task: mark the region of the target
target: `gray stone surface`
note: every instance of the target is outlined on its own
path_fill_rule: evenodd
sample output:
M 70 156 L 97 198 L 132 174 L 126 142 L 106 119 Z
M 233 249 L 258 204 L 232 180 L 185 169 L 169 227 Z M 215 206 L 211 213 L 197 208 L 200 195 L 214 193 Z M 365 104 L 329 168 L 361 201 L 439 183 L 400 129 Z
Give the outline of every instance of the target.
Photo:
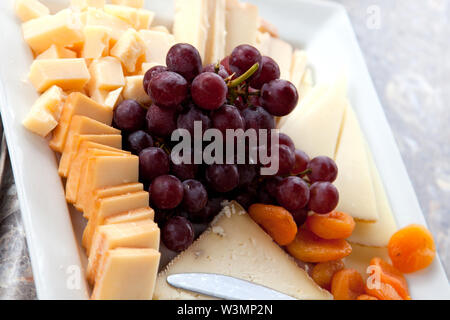
M 336 0 L 347 8 L 379 95 L 390 123 L 428 223 L 437 241 L 440 256 L 446 268 L 447 276 L 450 271 L 449 235 L 450 191 L 450 117 L 448 102 L 450 98 L 450 0 Z M 1 186 L 0 201 L 0 299 L 35 299 L 36 295 L 27 248 L 24 235 L 11 168 L 8 160 Z

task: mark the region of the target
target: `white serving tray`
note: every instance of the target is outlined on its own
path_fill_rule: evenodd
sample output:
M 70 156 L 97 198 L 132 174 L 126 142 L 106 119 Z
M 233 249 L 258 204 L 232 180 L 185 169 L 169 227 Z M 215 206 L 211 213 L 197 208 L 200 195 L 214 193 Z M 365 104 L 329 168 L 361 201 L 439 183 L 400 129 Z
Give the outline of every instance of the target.
M 29 248 L 37 292 L 40 299 L 87 299 L 89 290 L 84 278 L 84 269 L 86 265 L 86 257 L 79 244 L 83 223 L 81 215 L 68 207 L 65 201 L 63 185 L 58 175 L 55 155 L 48 146 L 46 141 L 24 129 L 21 122 L 37 96 L 31 84 L 27 82 L 27 75 L 32 59 L 32 54 L 23 40 L 19 20 L 14 16 L 13 6 L 14 0 L 2 0 L 0 4 L 0 106 Z M 391 131 L 376 93 L 345 9 L 340 5 L 318 0 L 251 0 L 262 10 L 260 15 L 278 27 L 282 37 L 298 47 L 306 49 L 318 83 L 331 80 L 342 70 L 348 70 L 350 100 L 356 111 L 381 175 L 399 227 L 414 223 L 426 224 Z M 438 257 L 430 267 L 423 271 L 407 277 L 410 285 L 411 294 L 414 299 L 450 299 L 449 284 Z M 160 23 L 169 24 L 173 15 L 173 2 L 165 0 L 148 0 L 148 7 L 156 12 Z M 67 6 L 69 1 L 43 0 L 54 12 Z

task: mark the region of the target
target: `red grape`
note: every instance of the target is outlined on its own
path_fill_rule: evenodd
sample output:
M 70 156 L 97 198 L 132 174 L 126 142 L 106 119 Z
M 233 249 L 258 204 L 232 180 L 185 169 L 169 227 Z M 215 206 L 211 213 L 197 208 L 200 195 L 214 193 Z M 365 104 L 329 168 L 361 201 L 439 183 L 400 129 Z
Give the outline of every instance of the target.
M 241 187 L 248 186 L 254 179 L 257 175 L 257 169 L 255 165 L 243 164 L 237 166 L 239 174 L 239 186 Z
M 197 49 L 191 45 L 186 43 L 178 43 L 171 47 L 166 57 L 166 63 L 169 70 L 177 73 L 181 75 L 189 82 L 190 82 L 201 72 L 202 68 L 202 63 L 200 55 Z
M 191 153 L 191 159 L 190 163 L 181 162 L 181 163 L 176 164 L 173 160 L 172 154 L 171 157 L 171 173 L 177 177 L 182 181 L 195 178 L 198 172 L 198 165 L 194 164 L 193 160 L 193 156 Z
M 241 113 L 245 121 L 245 126 L 246 130 L 251 129 L 255 129 L 258 134 L 258 130 L 263 129 L 270 130 L 275 128 L 275 122 L 274 117 L 267 112 L 264 108 L 255 106 L 256 107 L 251 107 L 244 109 Z
M 218 192 L 223 193 L 229 192 L 238 186 L 239 182 L 239 172 L 236 165 L 224 164 L 211 164 L 206 170 L 205 176 L 208 183 L 212 188 Z
M 336 207 L 339 201 L 339 194 L 337 189 L 334 185 L 329 182 L 316 182 L 310 186 L 310 195 L 309 208 L 316 213 L 321 214 L 325 214 L 333 211 Z
M 166 71 L 157 74 L 153 76 L 149 84 L 148 89 L 149 95 L 153 102 L 154 103 L 162 107 L 174 107 L 178 105 L 183 102 L 186 98 L 188 93 L 188 84 L 185 78 L 174 72 Z
M 296 149 L 294 153 L 295 153 L 295 163 L 293 168 L 290 174 L 297 175 L 306 170 L 309 162 L 310 160 L 309 156 L 303 151 L 298 149 Z
M 310 198 L 310 193 L 308 185 L 303 179 L 293 176 L 284 178 L 278 185 L 277 188 L 277 195 L 276 197 L 279 204 L 285 208 L 290 211 L 297 210 L 303 208 L 307 205 Z
M 118 128 L 125 131 L 135 131 L 139 130 L 143 127 L 145 119 L 145 115 L 146 111 L 137 101 L 133 100 L 123 100 L 117 107 L 114 112 L 114 122 L 117 127 Z
M 190 213 L 199 211 L 203 209 L 206 205 L 208 201 L 208 195 L 206 190 L 202 183 L 196 180 L 191 179 L 183 182 L 184 191 L 183 206 L 185 210 Z
M 224 58 L 220 63 L 221 65 L 225 67 L 225 69 L 228 73 L 230 75 L 233 73 L 231 72 L 229 64 L 230 56 L 228 56 Z
M 197 76 L 194 80 L 191 87 L 191 92 L 192 98 L 196 105 L 203 109 L 209 110 L 213 110 L 217 109 L 225 103 L 228 91 L 228 88 L 224 80 L 220 76 L 215 73 L 209 72 L 205 72 Z
M 283 180 L 283 178 L 278 176 L 274 176 L 265 180 L 264 187 L 267 192 L 273 197 L 276 197 L 277 193 L 278 184 Z
M 245 124 L 243 119 L 239 111 L 236 107 L 229 105 L 224 105 L 213 112 L 211 116 L 213 127 L 221 131 L 225 135 L 227 129 L 234 129 L 232 130 L 241 129 L 245 129 Z
M 294 153 L 288 146 L 284 145 L 276 145 L 278 146 L 273 146 L 273 148 L 278 148 L 278 170 L 276 174 L 276 175 L 281 176 L 285 175 L 290 174 L 291 171 L 295 163 L 295 157 Z M 269 168 L 272 162 L 272 160 L 270 163 L 265 166 Z M 272 158 L 276 156 L 272 154 Z M 260 147 L 265 148 L 265 145 Z
M 170 250 L 177 252 L 183 251 L 189 247 L 192 243 L 194 239 L 194 229 L 190 221 L 183 217 L 179 216 L 175 216 L 170 219 L 164 226 L 162 230 L 162 240 L 166 247 Z
M 150 134 L 162 137 L 170 136 L 176 128 L 176 108 L 163 108 L 153 103 L 149 108 L 147 112 L 146 118 L 147 122 L 147 129 Z
M 206 223 L 210 221 L 220 212 L 222 208 L 222 204 L 225 199 L 221 197 L 215 197 L 217 198 L 213 198 L 209 199 L 205 207 L 199 211 L 198 212 L 194 212 L 189 214 L 190 218 L 193 222 L 204 223 Z
M 229 77 L 229 74 L 226 69 L 223 65 L 219 64 L 219 69 L 217 73 L 218 75 L 225 79 Z M 203 68 L 202 73 L 207 72 L 209 72 L 216 73 L 216 64 L 213 63 L 208 65 Z
M 298 93 L 294 85 L 290 82 L 285 80 L 277 79 L 263 85 L 261 93 L 261 102 L 263 107 L 271 114 L 275 116 L 285 116 L 292 112 L 297 105 L 299 97 L 298 98 Z
M 238 194 L 235 199 L 244 209 L 248 210 L 249 207 L 256 202 L 255 195 L 252 194 L 247 192 L 243 192 Z
M 211 127 L 211 120 L 207 114 L 207 113 L 200 109 L 194 106 L 192 106 L 180 114 L 177 119 L 177 129 L 187 129 L 193 138 L 194 134 L 194 124 L 197 120 L 202 122 L 202 133 Z
M 289 147 L 294 153 L 295 151 L 295 145 L 291 138 L 287 135 L 283 133 L 279 133 L 278 136 L 279 140 L 279 144 L 281 145 L 285 145 Z
M 159 176 L 167 174 L 170 170 L 169 157 L 162 149 L 154 147 L 150 147 L 145 149 L 140 152 L 139 157 L 140 170 L 139 168 L 140 178 L 146 181 L 151 181 L 155 178 Z
M 261 62 L 262 65 L 260 73 L 253 78 L 250 84 L 251 87 L 257 89 L 261 89 L 264 84 L 276 79 L 280 79 L 280 70 L 278 65 L 272 58 L 265 56 L 263 56 Z
M 152 78 L 157 74 L 167 71 L 167 67 L 163 66 L 154 66 L 147 71 L 144 76 L 143 83 L 144 90 L 149 94 L 149 89 L 148 87 Z
M 245 45 L 240 45 L 233 50 L 230 56 L 229 62 L 229 66 L 232 73 L 235 73 L 237 77 L 238 77 L 244 73 L 249 69 L 256 63 L 259 63 L 259 69 L 252 77 L 252 78 L 256 77 L 259 73 L 261 69 L 262 65 L 261 66 L 262 57 L 259 51 L 254 47 L 250 45 L 244 44 Z
M 333 182 L 336 180 L 338 173 L 338 169 L 336 164 L 331 158 L 324 156 L 321 156 L 314 158 L 310 161 L 308 165 L 308 169 L 312 169 L 310 173 L 308 173 L 308 177 L 312 183 L 320 181 L 329 182 Z
M 147 133 L 142 130 L 140 130 L 128 135 L 126 145 L 127 149 L 132 152 L 132 153 L 137 155 L 143 150 L 150 147 L 153 147 L 153 142 L 154 144 L 152 137 Z
M 183 199 L 184 192 L 183 185 L 179 179 L 174 176 L 170 175 L 162 175 L 154 179 L 150 187 L 150 193 L 151 203 L 160 209 L 174 209 L 180 204 Z

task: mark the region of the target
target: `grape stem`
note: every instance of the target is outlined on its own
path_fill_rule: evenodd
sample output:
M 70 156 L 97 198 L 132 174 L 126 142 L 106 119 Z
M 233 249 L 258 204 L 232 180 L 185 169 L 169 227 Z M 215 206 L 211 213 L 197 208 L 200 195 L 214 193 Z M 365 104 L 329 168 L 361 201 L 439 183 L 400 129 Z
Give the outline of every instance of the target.
M 307 169 L 299 173 L 297 176 L 301 176 L 306 175 L 312 173 L 312 169 L 310 168 Z
M 242 83 L 250 78 L 259 68 L 259 63 L 256 63 L 243 74 L 234 80 L 233 80 L 228 83 L 228 87 L 231 88 L 235 88 L 239 86 Z

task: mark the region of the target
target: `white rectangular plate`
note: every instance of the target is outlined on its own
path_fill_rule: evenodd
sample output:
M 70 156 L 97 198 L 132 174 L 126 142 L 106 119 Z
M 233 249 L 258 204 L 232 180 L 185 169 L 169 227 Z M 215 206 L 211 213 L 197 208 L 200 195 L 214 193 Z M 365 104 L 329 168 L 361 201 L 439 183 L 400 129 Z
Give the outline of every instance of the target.
M 36 92 L 26 78 L 32 59 L 32 54 L 23 40 L 19 20 L 15 17 L 13 7 L 14 0 L 0 1 L 0 42 L 2 46 L 0 53 L 0 108 L 3 120 L 22 213 L 38 296 L 41 299 L 88 299 L 88 287 L 84 279 L 84 269 L 86 265 L 86 258 L 79 244 L 83 223 L 81 215 L 74 210 L 69 210 L 65 201 L 63 185 L 58 175 L 55 155 L 48 146 L 46 141 L 24 129 L 21 122 L 37 96 Z M 278 27 L 282 38 L 307 51 L 318 83 L 332 79 L 342 70 L 347 70 L 349 79 L 349 95 L 374 156 L 398 223 L 400 227 L 413 223 L 425 224 L 424 218 L 373 85 L 351 25 L 345 10 L 339 5 L 317 0 L 252 0 L 260 9 L 263 17 Z M 450 293 L 447 278 L 438 257 L 428 269 L 408 277 L 413 299 L 450 299 Z M 173 2 L 165 0 L 151 0 L 147 6 L 156 12 L 159 22 L 169 23 L 173 12 Z M 67 7 L 68 1 L 44 1 L 53 11 Z

